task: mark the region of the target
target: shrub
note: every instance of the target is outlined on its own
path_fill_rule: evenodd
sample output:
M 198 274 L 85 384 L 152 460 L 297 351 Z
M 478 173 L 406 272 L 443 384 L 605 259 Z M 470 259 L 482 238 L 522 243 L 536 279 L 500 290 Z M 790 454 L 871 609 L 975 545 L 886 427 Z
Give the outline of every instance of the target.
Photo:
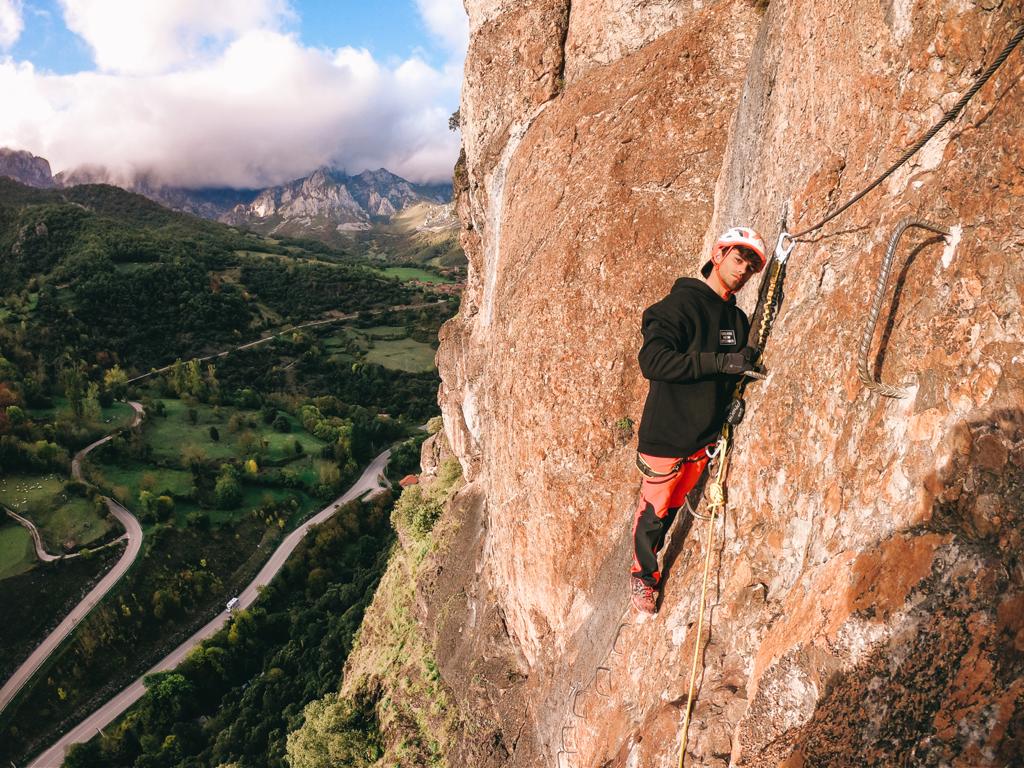
M 238 506 L 242 499 L 242 489 L 238 479 L 237 470 L 230 464 L 223 464 L 213 490 L 218 507 L 222 509 L 230 509 Z

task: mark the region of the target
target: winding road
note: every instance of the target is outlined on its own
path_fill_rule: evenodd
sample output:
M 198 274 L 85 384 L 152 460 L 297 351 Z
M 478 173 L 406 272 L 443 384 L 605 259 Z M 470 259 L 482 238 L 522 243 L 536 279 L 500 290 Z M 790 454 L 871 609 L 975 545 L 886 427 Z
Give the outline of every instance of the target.
M 128 570 L 140 552 L 143 534 L 139 522 L 127 509 L 109 497 L 103 497 L 108 509 L 125 528 L 128 545 L 119 560 L 85 597 L 72 609 L 58 626 L 43 640 L 0 689 L 0 712 L 9 704 L 25 684 L 62 642 Z M 81 465 L 83 459 L 89 452 L 111 440 L 117 433 L 113 433 L 81 449 L 74 457 L 72 463 L 72 476 L 77 480 L 82 480 Z M 140 424 L 144 414 L 142 404 L 133 401 L 129 403 L 134 412 L 130 428 Z
M 29 764 L 28 768 L 57 768 L 63 761 L 66 751 L 72 744 L 89 740 L 101 729 L 111 723 L 140 698 L 146 692 L 143 680 L 146 675 L 173 669 L 203 640 L 213 635 L 227 623 L 231 612 L 224 610 L 148 671 L 61 738 Z M 249 607 L 258 596 L 260 587 L 268 584 L 311 528 L 327 520 L 344 504 L 387 486 L 382 480 L 390 455 L 389 448 L 374 459 L 351 488 L 293 531 L 285 538 L 253 580 L 238 596 L 237 610 Z

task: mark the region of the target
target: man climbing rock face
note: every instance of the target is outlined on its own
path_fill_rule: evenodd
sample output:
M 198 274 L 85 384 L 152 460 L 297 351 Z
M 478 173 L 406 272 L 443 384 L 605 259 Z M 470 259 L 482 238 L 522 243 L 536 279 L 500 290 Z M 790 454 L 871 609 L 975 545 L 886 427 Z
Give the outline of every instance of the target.
M 668 296 L 644 310 L 642 320 L 643 345 L 639 353 L 639 366 L 650 385 L 639 429 L 637 465 L 644 477 L 633 526 L 634 555 L 631 570 L 631 596 L 634 607 L 641 612 L 656 613 L 660 574 L 657 556 L 676 514 L 709 462 L 707 450 L 717 441 L 736 384 L 742 375 L 763 376 L 763 371 L 757 363 L 761 351 L 747 345 L 749 323 L 745 314 L 737 307 L 734 296 L 766 263 L 763 240 L 751 228 L 737 227 L 727 230 L 718 240 L 702 270 L 702 279 L 678 278 Z

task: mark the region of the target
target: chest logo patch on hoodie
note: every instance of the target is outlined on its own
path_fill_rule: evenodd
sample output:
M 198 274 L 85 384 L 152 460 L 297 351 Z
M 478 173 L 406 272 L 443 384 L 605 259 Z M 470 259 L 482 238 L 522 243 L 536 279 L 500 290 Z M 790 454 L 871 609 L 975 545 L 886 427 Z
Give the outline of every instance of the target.
M 731 329 L 727 330 L 720 330 L 720 345 L 736 345 L 736 340 L 735 331 Z

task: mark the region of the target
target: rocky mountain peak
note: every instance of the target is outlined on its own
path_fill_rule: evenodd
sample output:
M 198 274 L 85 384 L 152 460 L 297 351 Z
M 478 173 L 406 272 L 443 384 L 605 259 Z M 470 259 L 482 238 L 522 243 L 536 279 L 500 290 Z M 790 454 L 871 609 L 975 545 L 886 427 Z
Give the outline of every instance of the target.
M 0 175 L 11 178 L 23 184 L 36 187 L 47 188 L 54 186 L 54 182 L 49 162 L 45 159 L 23 150 L 14 150 L 7 148 L 0 148 Z

